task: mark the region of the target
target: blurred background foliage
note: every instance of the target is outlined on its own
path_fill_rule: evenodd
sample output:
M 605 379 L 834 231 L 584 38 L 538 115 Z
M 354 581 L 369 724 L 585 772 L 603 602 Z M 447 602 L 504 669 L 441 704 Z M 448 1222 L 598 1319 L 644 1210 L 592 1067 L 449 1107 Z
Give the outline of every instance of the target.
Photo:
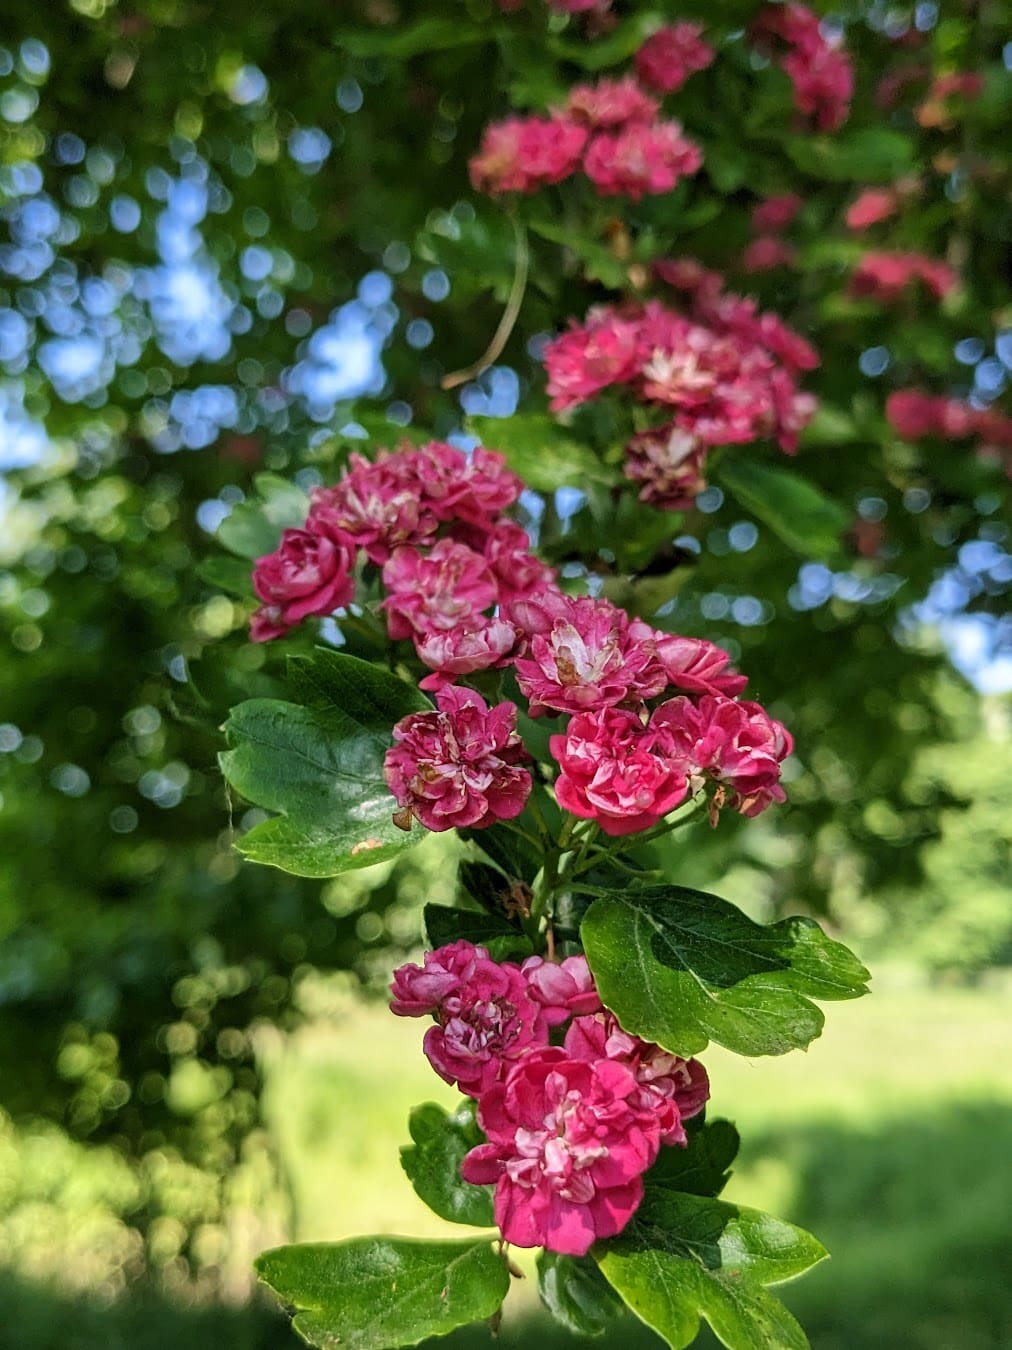
M 608 571 L 607 540 L 634 574 L 621 601 L 726 646 L 798 740 L 788 807 L 745 829 L 698 830 L 656 863 L 765 917 L 802 909 L 828 916 L 868 960 L 917 968 L 916 980 L 977 982 L 963 993 L 887 992 L 852 1016 L 848 1094 L 872 1093 L 900 1055 L 917 1070 L 885 1115 L 848 1110 L 829 1060 L 809 1098 L 787 1079 L 799 1119 L 744 1065 L 717 1104 L 760 1122 L 742 1171 L 757 1197 L 822 1234 L 839 1259 L 796 1298 L 817 1347 L 999 1347 L 1012 1333 L 986 1267 L 1010 1105 L 990 1102 L 994 1019 L 1009 1000 L 995 969 L 1010 964 L 1008 724 L 1007 479 L 1000 453 L 956 443 L 900 441 L 882 415 L 888 390 L 912 385 L 1000 406 L 1012 361 L 1008 124 L 1012 55 L 1001 4 L 839 4 L 827 21 L 844 27 L 859 70 L 853 117 L 836 137 L 800 135 L 783 74 L 744 53 L 751 2 L 615 4 L 616 25 L 593 40 L 535 0 L 506 16 L 489 0 L 201 5 L 194 0 L 6 0 L 0 42 L 0 1270 L 0 1347 L 286 1345 L 284 1325 L 248 1307 L 251 1255 L 272 1242 L 409 1222 L 382 1203 L 411 1090 L 434 1094 L 419 1070 L 395 1102 L 379 1073 L 357 1079 L 340 1046 L 415 1053 L 353 1008 L 356 989 L 381 990 L 392 964 L 420 942 L 420 902 L 452 897 L 455 846 L 434 839 L 399 863 L 320 884 L 237 863 L 230 840 L 258 817 L 227 800 L 214 761 L 228 704 L 281 687 L 284 655 L 247 644 L 248 588 L 212 536 L 267 472 L 329 481 L 356 444 L 461 433 L 467 419 L 508 415 L 520 471 L 564 464 L 573 438 L 601 450 L 614 441 L 622 413 L 606 405 L 546 443 L 538 352 L 546 334 L 627 285 L 629 266 L 665 255 L 696 255 L 806 333 L 823 358 L 810 384 L 824 403 L 793 467 L 851 522 L 833 551 L 787 547 L 797 503 L 772 501 L 758 515 L 716 482 L 685 517 L 661 516 L 587 481 L 580 455 L 568 489 L 526 499 L 545 551 L 573 571 Z M 524 202 L 532 271 L 520 318 L 497 365 L 448 393 L 440 381 L 485 350 L 514 278 L 515 231 L 503 210 L 470 191 L 465 167 L 485 124 L 513 107 L 543 108 L 580 77 L 620 73 L 652 24 L 698 15 L 721 56 L 670 102 L 706 154 L 703 171 L 668 197 L 604 208 L 568 185 Z M 942 304 L 911 292 L 895 310 L 847 296 L 847 276 L 868 243 L 948 258 L 963 282 Z M 786 190 L 802 194 L 795 268 L 745 276 L 739 265 L 756 201 Z M 869 240 L 846 231 L 842 216 L 862 184 L 905 182 L 905 210 Z M 984 93 L 927 121 L 917 113 L 935 73 L 981 71 Z M 359 1157 L 334 1120 L 350 1116 L 388 1147 Z M 952 1028 L 987 1051 L 971 1074 Z M 904 1018 L 920 1030 L 901 1046 L 885 1030 Z M 305 1182 L 330 1157 L 332 1185 Z M 774 449 L 735 451 L 781 467 Z M 885 81 L 905 91 L 884 107 Z

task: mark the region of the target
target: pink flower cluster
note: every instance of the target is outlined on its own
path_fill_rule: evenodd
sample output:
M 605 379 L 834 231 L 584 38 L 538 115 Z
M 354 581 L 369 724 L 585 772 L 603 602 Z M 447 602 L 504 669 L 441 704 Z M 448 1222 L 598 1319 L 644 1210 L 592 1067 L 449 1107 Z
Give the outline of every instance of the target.
M 945 396 L 930 395 L 914 389 L 905 389 L 889 394 L 886 405 L 887 419 L 900 436 L 907 440 L 916 440 L 929 436 L 947 440 L 957 440 L 978 436 L 983 444 L 1006 450 L 1012 449 L 1012 419 L 992 408 L 977 408 L 967 402 Z
M 492 194 L 509 192 L 530 193 L 583 171 L 602 195 L 622 195 L 638 201 L 642 196 L 670 192 L 682 176 L 695 173 L 703 161 L 698 147 L 684 137 L 679 123 L 658 118 L 659 104 L 631 78 L 573 87 L 563 108 L 551 110 L 546 117 L 512 117 L 487 127 L 477 154 L 470 161 L 470 177 L 476 190 Z
M 802 199 L 796 194 L 784 194 L 763 200 L 753 208 L 750 222 L 752 230 L 757 236 L 747 246 L 743 254 L 741 264 L 743 271 L 749 274 L 771 270 L 781 266 L 792 266 L 796 261 L 796 249 L 779 237 L 794 219 L 803 204 Z
M 380 568 L 387 595 L 382 604 L 391 639 L 411 639 L 422 662 L 434 672 L 421 683 L 434 690 L 463 674 L 504 664 L 519 636 L 511 623 L 488 612 L 529 590 L 553 583 L 555 572 L 532 554 L 527 532 L 501 514 L 517 500 L 523 486 L 498 453 L 477 447 L 470 456 L 445 443 L 381 453 L 374 462 L 353 453 L 348 471 L 335 486 L 315 490 L 304 528 L 284 531 L 278 551 L 255 562 L 253 584 L 263 603 L 252 619 L 251 635 L 257 642 L 281 636 L 304 618 L 329 614 L 351 603 L 355 591 L 354 572 L 358 551 Z
M 505 1240 L 522 1247 L 542 1246 L 559 1253 L 583 1256 L 597 1239 L 615 1235 L 629 1222 L 643 1195 L 642 1177 L 664 1145 L 685 1145 L 684 1121 L 701 1112 L 709 1095 L 708 1075 L 696 1060 L 685 1060 L 623 1031 L 612 1014 L 602 1008 L 585 956 L 572 956 L 557 964 L 533 956 L 520 965 L 492 961 L 486 948 L 459 941 L 425 955 L 423 966 L 407 965 L 394 972 L 391 1009 L 400 1016 L 434 1016 L 422 1048 L 436 1072 L 478 1102 L 477 1120 L 489 1140 L 465 1155 L 460 1175 L 471 1184 L 495 1186 L 495 1218 Z
M 689 22 L 682 22 L 659 29 L 642 44 L 634 57 L 637 75 L 643 84 L 661 94 L 677 92 L 692 74 L 707 68 L 715 60 L 715 52 L 702 38 L 702 25 Z
M 718 787 L 711 803 L 714 815 L 724 803 L 751 817 L 785 796 L 779 784 L 781 763 L 793 747 L 789 733 L 757 704 L 736 699 L 747 680 L 728 669 L 728 654 L 707 641 L 662 633 L 605 600 L 548 593 L 541 599 L 515 603 L 509 612 L 528 635 L 523 654 L 514 659 L 517 683 L 529 701 L 532 716 L 567 712 L 571 718 L 563 731 L 550 737 L 550 749 L 560 768 L 554 788 L 559 805 L 577 817 L 596 821 L 605 833 L 616 836 L 648 829 L 710 780 Z
M 753 37 L 765 46 L 772 40 L 780 46 L 778 62 L 793 84 L 795 107 L 810 119 L 818 131 L 829 132 L 837 130 L 847 120 L 854 89 L 854 73 L 849 55 L 842 47 L 839 40 L 825 36 L 821 18 L 805 5 L 789 0 L 787 4 L 768 5 L 760 13 L 750 29 Z
M 597 307 L 546 346 L 547 389 L 553 411 L 564 412 L 613 386 L 625 388 L 656 417 L 657 425 L 634 436 L 627 447 L 625 475 L 642 484 L 640 499 L 670 510 L 687 509 L 706 483 L 701 470 L 710 447 L 773 437 L 788 454 L 796 448 L 798 435 L 815 411 L 816 399 L 798 389 L 797 376 L 819 364 L 813 349 L 774 315 L 757 313 L 755 303 L 723 292 L 721 277 L 688 260 L 657 264 L 657 274 L 688 294 L 685 314 L 657 302 Z
M 958 275 L 947 263 L 913 252 L 869 252 L 864 254 L 851 276 L 849 288 L 851 294 L 857 297 L 867 297 L 883 303 L 893 303 L 901 298 L 909 286 L 919 280 L 936 300 L 943 300 L 958 284 Z

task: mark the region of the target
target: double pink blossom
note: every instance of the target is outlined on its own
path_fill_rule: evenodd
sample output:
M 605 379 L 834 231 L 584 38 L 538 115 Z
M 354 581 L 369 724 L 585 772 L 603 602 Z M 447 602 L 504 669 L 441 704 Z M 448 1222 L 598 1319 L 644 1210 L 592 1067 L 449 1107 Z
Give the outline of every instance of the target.
M 694 703 L 689 697 L 677 697 L 661 704 L 651 715 L 650 728 L 671 763 L 678 763 L 693 788 L 699 787 L 707 776 L 716 780 L 727 803 L 746 817 L 756 816 L 774 802 L 785 801 L 785 793 L 780 784 L 781 764 L 794 747 L 790 734 L 757 703 L 707 694 Z
M 522 964 L 522 970 L 527 983 L 529 996 L 541 1006 L 544 1019 L 549 1026 L 558 1026 L 573 1017 L 581 1017 L 601 1011 L 601 1002 L 585 955 L 575 955 L 556 963 L 533 955 Z
M 627 443 L 623 469 L 626 477 L 642 484 L 638 499 L 662 509 L 673 511 L 690 509 L 707 484 L 703 471 L 709 449 L 691 433 L 680 428 L 675 421 L 657 428 L 636 434 Z
M 550 118 L 512 117 L 486 127 L 479 150 L 469 163 L 471 183 L 477 191 L 493 194 L 510 192 L 531 193 L 543 186 L 561 181 L 577 171 L 588 135 L 587 128 L 569 118 L 556 114 Z
M 487 535 L 484 542 L 484 558 L 496 582 L 499 605 L 504 606 L 514 599 L 557 589 L 557 570 L 539 559 L 533 552 L 529 534 L 515 521 L 503 520 L 496 524 Z
M 584 1255 L 596 1240 L 615 1235 L 625 1227 L 643 1197 L 642 1175 L 658 1155 L 661 1131 L 658 1113 L 642 1105 L 640 1085 L 631 1070 L 615 1059 L 580 1060 L 571 1058 L 563 1048 L 546 1048 L 526 1054 L 500 1083 L 495 1083 L 480 1099 L 478 1121 L 490 1141 L 468 1152 L 460 1169 L 465 1181 L 480 1185 L 495 1184 L 495 1218 L 505 1240 L 521 1247 L 543 1246 L 557 1253 Z
M 550 749 L 560 768 L 554 791 L 560 807 L 581 818 L 594 820 L 608 835 L 617 836 L 643 831 L 654 825 L 686 798 L 689 788 L 685 759 L 672 757 L 666 728 L 645 725 L 638 713 L 622 709 L 608 708 L 573 716 L 564 733 L 550 737 Z
M 480 1097 L 517 1061 L 534 1049 L 547 1044 L 548 1030 L 539 1003 L 530 997 L 527 981 L 518 965 L 492 961 L 486 948 L 461 941 L 425 955 L 423 966 L 405 965 L 394 973 L 392 1011 L 400 1016 L 421 1016 L 431 1013 L 437 1021 L 424 1038 L 423 1051 L 437 1073 L 469 1096 Z
M 644 84 L 662 94 L 677 92 L 692 74 L 707 68 L 715 58 L 715 52 L 702 38 L 702 24 L 682 22 L 659 29 L 642 44 L 635 56 L 635 64 L 638 77 Z
M 328 615 L 350 603 L 354 593 L 355 543 L 337 528 L 323 535 L 303 529 L 285 529 L 276 552 L 255 560 L 252 584 L 263 603 L 250 620 L 252 641 L 265 641 L 282 636 L 306 617 Z
M 698 147 L 684 136 L 680 125 L 674 120 L 649 124 L 634 122 L 614 132 L 600 132 L 591 139 L 584 156 L 583 169 L 599 193 L 605 196 L 622 195 L 638 202 L 644 195 L 656 195 L 670 192 L 684 176 L 694 174 L 702 165 L 702 155 Z
M 484 610 L 492 606 L 497 598 L 496 583 L 483 557 L 465 545 L 444 537 L 426 553 L 406 545 L 395 549 L 383 569 L 383 581 L 388 593 L 381 606 L 386 613 L 389 635 L 396 640 L 451 630 L 476 623 Z
M 625 612 L 607 601 L 557 595 L 547 603 L 511 607 L 510 614 L 518 623 L 530 622 L 532 612 L 539 614 L 539 629 L 529 637 L 529 655 L 517 657 L 514 663 L 518 685 L 530 702 L 531 716 L 538 716 L 549 710 L 573 712 L 605 708 L 633 699 L 638 701 L 659 693 L 665 682 L 655 667 L 653 645 L 642 642 Z
M 708 693 L 734 697 L 742 691 L 747 683 L 747 677 L 727 669 L 731 659 L 727 652 L 707 640 L 651 630 L 657 661 L 664 673 L 666 682 L 688 691 L 703 694 Z
M 687 1139 L 683 1122 L 702 1112 L 709 1095 L 709 1079 L 703 1066 L 695 1059 L 686 1060 L 624 1031 L 613 1014 L 602 1010 L 597 1015 L 576 1017 L 566 1033 L 564 1048 L 572 1058 L 593 1061 L 608 1058 L 621 1062 L 631 1070 L 639 1086 L 637 1104 L 645 1111 L 651 1111 L 658 1117 L 661 1144 L 685 1146 Z
M 619 127 L 633 122 L 649 123 L 654 121 L 659 111 L 659 103 L 642 89 L 635 79 L 627 77 L 620 80 L 603 79 L 595 85 L 577 85 L 571 89 L 565 105 L 565 114 L 590 128 Z
M 518 766 L 527 756 L 516 729 L 517 706 L 506 701 L 490 709 L 480 695 L 464 687 L 448 686 L 437 692 L 435 711 L 411 714 L 397 722 L 393 730 L 394 746 L 385 754 L 384 769 L 386 779 L 400 809 L 395 819 L 407 826 L 414 815 L 427 829 L 440 832 L 453 828 L 481 828 L 521 814 L 533 785 L 529 771 Z

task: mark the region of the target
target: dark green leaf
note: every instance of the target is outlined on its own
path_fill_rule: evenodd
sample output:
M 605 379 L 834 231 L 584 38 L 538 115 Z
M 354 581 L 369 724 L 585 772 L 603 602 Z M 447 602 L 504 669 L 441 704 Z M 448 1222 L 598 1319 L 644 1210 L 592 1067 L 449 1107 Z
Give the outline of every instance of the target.
M 686 1057 L 704 1049 L 710 1039 L 742 1055 L 779 1054 L 808 1045 L 822 1031 L 823 1015 L 810 998 L 847 999 L 864 994 L 868 973 L 847 948 L 827 938 L 813 919 L 794 917 L 766 927 L 756 924 L 733 905 L 713 895 L 680 887 L 657 886 L 603 894 L 593 901 L 581 924 L 581 936 L 604 1003 L 616 1014 L 625 1029 Z
M 467 910 L 434 904 L 427 904 L 424 911 L 425 925 L 430 945 L 435 948 L 457 941 L 464 940 L 487 947 L 497 959 L 501 959 L 508 953 L 531 955 L 530 941 L 506 918 L 473 910 Z
M 662 15 L 648 11 L 633 16 L 620 23 L 605 37 L 592 42 L 550 38 L 547 44 L 549 50 L 553 55 L 580 66 L 587 71 L 603 70 L 625 61 L 635 53 L 649 34 L 661 25 Z
M 914 165 L 914 145 L 908 137 L 895 131 L 881 128 L 871 128 L 835 135 L 791 137 L 784 142 L 787 153 L 801 171 L 816 177 L 832 181 L 868 183 L 890 183 L 910 172 Z
M 638 1317 L 661 1334 L 674 1350 L 689 1345 L 696 1336 L 702 1315 L 728 1350 L 806 1350 L 808 1342 L 792 1315 L 762 1287 L 794 1278 L 825 1257 L 826 1251 L 809 1233 L 763 1213 L 703 1197 L 648 1190 L 638 1211 L 622 1235 L 598 1246 L 594 1254 L 608 1280 Z
M 623 1303 L 605 1279 L 596 1263 L 588 1257 L 572 1257 L 544 1250 L 537 1256 L 538 1290 L 542 1302 L 554 1318 L 574 1334 L 580 1336 L 599 1336 L 606 1330 L 610 1322 L 624 1311 Z
M 838 552 L 840 536 L 851 522 L 851 515 L 841 506 L 827 497 L 809 481 L 790 471 L 772 467 L 741 457 L 721 459 L 716 475 L 720 483 L 729 490 L 738 502 L 771 528 L 788 546 L 807 558 L 827 558 Z
M 468 1100 L 452 1115 L 435 1103 L 426 1103 L 412 1108 L 408 1126 L 414 1144 L 400 1148 L 401 1163 L 419 1197 L 438 1215 L 448 1221 L 482 1227 L 494 1227 L 492 1191 L 490 1187 L 471 1185 L 460 1177 L 460 1165 L 466 1153 L 486 1139 L 475 1122 L 475 1104 Z
M 203 559 L 197 569 L 201 579 L 228 594 L 243 597 L 253 596 L 252 573 L 249 561 L 243 558 L 212 555 Z
M 445 50 L 489 40 L 495 35 L 491 25 L 472 25 L 461 16 L 452 18 L 427 17 L 412 23 L 398 22 L 375 28 L 358 27 L 339 31 L 333 39 L 336 45 L 356 57 L 384 57 L 403 60 L 425 53 Z
M 402 831 L 391 821 L 396 805 L 383 776 L 383 758 L 391 742 L 391 729 L 398 718 L 431 706 L 418 691 L 373 664 L 339 653 L 323 650 L 292 663 L 293 677 L 313 706 L 268 699 L 249 700 L 234 708 L 224 728 L 230 748 L 220 756 L 221 769 L 230 785 L 250 802 L 279 814 L 251 829 L 237 844 L 244 856 L 304 876 L 329 876 L 389 859 L 421 840 L 421 830 Z
M 584 266 L 584 273 L 589 280 L 596 280 L 613 289 L 621 290 L 629 284 L 629 266 L 616 257 L 604 244 L 589 238 L 563 225 L 548 221 L 531 221 L 529 227 L 532 231 L 547 240 L 567 248 L 580 259 Z
M 332 1244 L 311 1244 L 283 1247 L 261 1254 L 255 1265 L 261 1280 L 296 1310 L 294 1328 L 308 1344 L 326 1350 L 384 1350 L 415 1344 L 429 1336 L 444 1335 L 457 1327 L 492 1316 L 499 1308 L 510 1284 L 506 1266 L 487 1241 L 428 1242 L 401 1238 L 365 1237 Z
M 500 870 L 481 862 L 465 862 L 460 865 L 460 881 L 466 892 L 481 905 L 489 914 L 502 917 L 513 900 L 510 881 Z
M 298 486 L 276 475 L 261 473 L 254 479 L 260 497 L 237 504 L 218 527 L 217 538 L 224 547 L 243 558 L 256 559 L 272 552 L 277 548 L 283 529 L 300 527 L 305 521 L 309 505 L 308 497 Z
M 656 1162 L 647 1175 L 648 1184 L 655 1189 L 663 1188 L 685 1193 L 711 1197 L 720 1194 L 729 1179 L 731 1165 L 738 1154 L 739 1136 L 734 1125 L 725 1120 L 697 1124 L 694 1120 L 687 1123 L 688 1144 L 685 1148 L 675 1147 L 662 1148 Z
M 467 427 L 489 447 L 502 453 L 513 470 L 533 489 L 549 492 L 563 485 L 579 486 L 588 481 L 611 483 L 616 476 L 588 446 L 574 439 L 547 414 L 518 414 L 508 419 L 473 417 L 467 418 Z
M 542 860 L 537 854 L 521 837 L 505 825 L 495 825 L 481 829 L 460 831 L 461 837 L 474 843 L 509 876 L 531 884 L 542 866 Z

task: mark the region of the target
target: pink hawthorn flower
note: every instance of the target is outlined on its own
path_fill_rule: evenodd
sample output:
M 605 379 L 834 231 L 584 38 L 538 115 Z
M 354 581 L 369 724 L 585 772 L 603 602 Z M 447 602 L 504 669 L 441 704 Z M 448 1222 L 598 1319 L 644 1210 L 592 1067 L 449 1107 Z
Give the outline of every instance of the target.
M 743 271 L 752 274 L 768 271 L 784 266 L 793 266 L 797 260 L 797 253 L 794 247 L 777 238 L 770 236 L 759 236 L 749 243 L 742 254 L 741 265 Z
M 791 224 L 803 205 L 803 200 L 798 194 L 789 193 L 765 199 L 757 204 L 752 210 L 750 219 L 752 231 L 759 234 L 779 234 Z
M 404 544 L 421 545 L 433 540 L 439 521 L 421 492 L 413 451 L 401 451 L 396 453 L 382 452 L 374 463 L 354 452 L 350 457 L 350 469 L 335 486 L 314 489 L 307 525 L 312 530 L 331 534 L 339 530 L 350 536 L 374 564 L 383 564 L 394 547 Z
M 530 701 L 530 715 L 537 717 L 549 710 L 574 712 L 604 708 L 632 699 L 638 701 L 658 693 L 664 685 L 653 666 L 653 648 L 638 638 L 625 612 L 605 600 L 553 596 L 551 629 L 530 635 L 528 655 L 515 659 L 516 679 L 521 690 Z M 510 608 L 510 615 L 520 626 L 531 609 Z
M 637 369 L 640 352 L 640 325 L 638 319 L 626 319 L 608 306 L 589 311 L 584 325 L 571 320 L 569 328 L 546 346 L 543 357 L 548 375 L 547 391 L 552 411 L 561 412 L 578 405 L 610 385 L 625 382 L 633 377 Z
M 495 1184 L 495 1218 L 505 1240 L 523 1248 L 539 1246 L 570 1255 L 584 1255 L 596 1240 L 617 1234 L 626 1225 L 643 1197 L 642 1175 L 658 1155 L 661 1128 L 656 1114 L 639 1106 L 639 1085 L 630 1070 L 615 1060 L 582 1061 L 571 1059 L 562 1048 L 546 1048 L 529 1053 L 512 1067 L 502 1082 L 495 1083 L 480 1100 L 477 1117 L 490 1142 L 468 1152 L 460 1168 L 463 1179 L 474 1184 Z
M 513 191 L 528 194 L 545 185 L 556 183 L 570 176 L 577 170 L 588 136 L 586 128 L 563 116 L 555 115 L 547 118 L 513 117 L 486 127 L 478 153 L 469 161 L 471 183 L 477 191 L 494 194 Z
M 866 296 L 885 303 L 891 303 L 899 299 L 910 284 L 920 280 L 937 301 L 943 299 L 958 285 L 958 275 L 948 264 L 914 252 L 869 252 L 864 254 L 851 276 L 849 292 L 856 296 Z
M 526 959 L 521 968 L 528 985 L 528 993 L 541 1008 L 546 1025 L 555 1027 L 574 1017 L 580 1017 L 600 1011 L 601 1004 L 594 980 L 585 956 L 577 954 L 558 963 L 547 961 L 538 955 Z
M 529 995 L 527 983 L 517 964 L 492 962 L 486 949 L 461 941 L 425 955 L 423 966 L 404 965 L 393 974 L 391 1011 L 400 1016 L 421 1016 L 431 1012 L 438 1023 L 426 1032 L 422 1049 L 437 1073 L 469 1096 L 479 1098 L 498 1080 L 511 1064 L 547 1043 L 548 1031 L 539 1006 Z
M 845 221 L 848 229 L 857 232 L 862 231 L 896 214 L 900 199 L 894 189 L 869 189 L 863 190 L 846 212 Z
M 721 694 L 730 698 L 739 694 L 747 684 L 747 677 L 726 669 L 731 659 L 727 652 L 707 640 L 666 633 L 650 629 L 655 646 L 656 658 L 664 673 L 666 682 L 695 693 Z
M 659 1121 L 661 1144 L 686 1146 L 687 1140 L 683 1122 L 701 1112 L 709 1096 L 709 1079 L 703 1066 L 695 1059 L 685 1060 L 668 1052 L 661 1047 L 624 1032 L 613 1014 L 603 1010 L 594 1016 L 576 1017 L 567 1032 L 563 1048 L 572 1058 L 592 1062 L 605 1058 L 618 1061 L 630 1069 L 639 1085 L 637 1103 L 643 1110 L 655 1113 Z
M 479 617 L 475 620 L 444 631 L 431 632 L 415 637 L 416 651 L 422 662 L 436 673 L 420 680 L 420 688 L 427 690 L 437 690 L 454 681 L 458 676 L 481 670 L 500 667 L 506 663 L 505 659 L 516 645 L 518 634 L 513 624 L 503 619 Z
M 892 426 L 903 439 L 916 440 L 928 435 L 953 441 L 979 434 L 984 444 L 1004 448 L 1012 444 L 1012 419 L 991 408 L 976 408 L 967 402 L 942 396 L 927 395 L 911 388 L 890 393 L 886 403 L 886 416 Z
M 499 604 L 504 606 L 514 599 L 537 594 L 547 589 L 557 589 L 557 570 L 539 559 L 532 551 L 530 538 L 520 524 L 504 519 L 495 525 L 485 539 L 484 556 L 497 585 Z
M 302 529 L 285 529 L 276 552 L 255 560 L 252 578 L 255 591 L 264 604 L 252 615 L 250 636 L 253 641 L 260 642 L 283 636 L 306 617 L 328 615 L 350 603 L 354 594 L 354 568 L 356 549 L 354 540 L 337 530 L 324 534 Z
M 684 137 L 680 123 L 669 121 L 650 124 L 631 123 L 614 133 L 599 132 L 593 136 L 583 158 L 583 169 L 601 195 L 623 195 L 636 202 L 646 195 L 669 193 L 683 176 L 694 174 L 703 162 L 699 147 Z
M 419 448 L 415 455 L 415 470 L 424 505 L 442 522 L 462 522 L 483 533 L 492 528 L 503 511 L 518 499 L 524 486 L 518 476 L 508 469 L 505 459 L 499 452 L 478 446 L 469 455 L 445 442 L 431 442 Z
M 683 695 L 667 701 L 652 711 L 649 728 L 672 762 L 681 765 L 693 787 L 699 787 L 707 774 L 715 779 L 728 795 L 728 805 L 747 817 L 756 816 L 774 802 L 786 800 L 780 781 L 780 765 L 793 748 L 793 739 L 781 723 L 770 717 L 758 703 L 730 699 L 719 695 L 705 694 L 695 703 Z
M 670 511 L 688 510 L 706 486 L 703 470 L 708 450 L 692 433 L 683 430 L 674 422 L 661 427 L 634 435 L 626 445 L 625 476 L 642 484 L 639 494 L 640 500 Z
M 386 753 L 383 771 L 400 809 L 394 820 L 408 828 L 413 815 L 425 828 L 438 832 L 453 828 L 480 828 L 520 815 L 532 788 L 531 774 L 517 764 L 527 756 L 516 729 L 517 706 L 507 701 L 490 709 L 478 694 L 467 688 L 449 685 L 436 694 L 437 710 L 412 714 L 400 720 L 393 729 L 394 746 Z
M 638 714 L 614 707 L 573 716 L 565 732 L 550 737 L 550 748 L 561 769 L 554 788 L 560 807 L 583 819 L 594 819 L 607 834 L 617 836 L 645 830 L 657 823 L 686 797 L 689 787 L 686 760 L 672 757 L 667 727 L 645 726 Z
M 383 569 L 383 581 L 389 594 L 380 607 L 386 611 L 389 635 L 396 640 L 451 630 L 457 627 L 477 624 L 482 612 L 497 601 L 496 584 L 482 556 L 459 542 L 447 538 L 439 541 L 426 554 L 409 546 L 396 547 Z
M 765 6 L 753 24 L 752 32 L 761 39 L 772 37 L 780 39 L 787 49 L 776 59 L 794 85 L 794 102 L 799 111 L 812 118 L 817 130 L 827 132 L 837 130 L 848 118 L 854 85 L 853 67 L 847 51 L 823 34 L 821 18 L 806 6 L 792 1 L 788 3 Z
M 571 89 L 565 105 L 565 113 L 573 119 L 592 128 L 623 126 L 630 122 L 652 123 L 659 110 L 659 103 L 643 91 L 631 76 L 620 80 L 601 80 L 595 85 L 577 85 Z
M 715 51 L 701 38 L 702 24 L 683 22 L 661 28 L 646 40 L 636 53 L 635 60 L 637 75 L 644 84 L 662 94 L 677 92 L 692 74 L 707 68 L 715 58 Z

